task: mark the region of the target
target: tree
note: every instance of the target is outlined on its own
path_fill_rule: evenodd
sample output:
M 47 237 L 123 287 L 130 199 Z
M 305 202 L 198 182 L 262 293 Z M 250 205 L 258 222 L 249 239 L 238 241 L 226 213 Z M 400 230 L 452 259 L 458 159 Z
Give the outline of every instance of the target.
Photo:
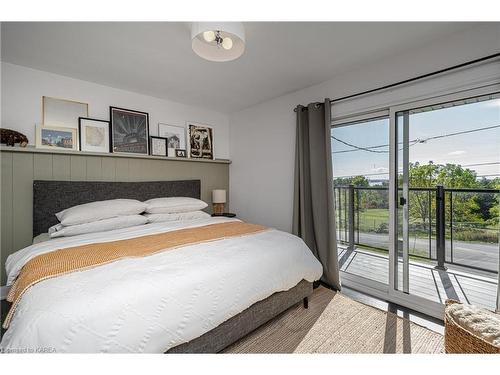
M 428 164 L 410 163 L 409 168 L 409 185 L 413 188 L 434 188 L 438 185 L 442 185 L 446 188 L 477 188 L 479 184 L 477 180 L 477 176 L 476 172 L 455 164 L 445 164 L 447 165 L 435 164 L 431 160 Z M 409 197 L 410 199 L 409 205 L 410 217 L 422 222 L 423 226 L 425 227 L 429 218 L 434 216 L 435 208 L 435 193 L 430 193 L 427 191 L 415 191 L 410 191 Z M 453 220 L 464 221 L 477 219 L 475 213 L 479 207 L 474 195 L 466 193 L 462 194 L 454 194 L 453 199 Z M 449 199 L 449 196 L 444 198 Z
M 357 187 L 365 187 L 369 186 L 369 182 L 367 178 L 365 176 L 359 175 L 358 176 L 343 178 L 336 178 L 334 181 L 334 185 L 337 186 L 346 186 L 353 185 Z

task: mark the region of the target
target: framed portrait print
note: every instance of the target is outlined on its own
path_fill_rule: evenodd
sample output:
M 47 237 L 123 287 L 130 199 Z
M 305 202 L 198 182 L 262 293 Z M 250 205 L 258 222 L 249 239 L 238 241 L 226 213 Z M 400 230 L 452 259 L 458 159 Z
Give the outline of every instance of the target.
M 181 126 L 169 125 L 170 124 L 158 123 L 158 135 L 161 137 L 167 138 L 167 147 L 168 151 L 167 156 L 171 157 L 175 157 L 175 149 L 186 149 L 186 131 L 185 127 Z
M 79 117 L 88 117 L 88 104 L 71 100 L 61 99 L 46 96 L 42 96 L 42 125 L 53 127 L 78 128 L 78 121 Z
M 149 117 L 148 113 L 144 112 L 114 107 L 110 107 L 110 120 L 111 126 L 112 152 L 149 155 Z
M 39 148 L 53 149 L 68 150 L 72 150 L 76 151 L 78 149 L 77 142 L 77 130 L 72 128 L 67 128 L 36 125 L 36 147 Z
M 109 121 L 102 120 L 83 117 L 80 117 L 78 130 L 79 134 L 79 145 L 80 151 L 93 152 L 109 153 L 111 148 L 110 143 L 110 125 Z
M 189 156 L 193 158 L 214 159 L 214 133 L 213 128 L 207 125 L 192 123 L 188 123 L 189 152 Z
M 166 138 L 154 136 L 150 136 L 150 152 L 152 156 L 162 156 L 166 157 L 167 155 L 167 145 L 168 139 Z

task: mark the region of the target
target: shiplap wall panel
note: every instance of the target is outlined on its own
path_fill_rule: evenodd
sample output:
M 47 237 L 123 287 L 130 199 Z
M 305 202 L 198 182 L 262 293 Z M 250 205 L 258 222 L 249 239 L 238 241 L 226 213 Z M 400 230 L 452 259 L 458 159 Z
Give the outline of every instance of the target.
M 146 159 L 106 156 L 70 155 L 61 154 L 18 152 L 2 150 L 0 154 L 1 164 L 1 242 L 1 258 L 2 266 L 1 285 L 5 285 L 6 279 L 4 272 L 4 264 L 8 255 L 30 244 L 32 240 L 32 208 L 33 194 L 32 185 L 34 179 L 84 181 L 89 180 L 112 181 L 145 181 L 166 180 L 201 179 L 201 196 L 204 201 L 211 202 L 211 190 L 216 189 L 229 189 L 229 164 L 170 160 Z
M 84 181 L 86 180 L 87 172 L 87 167 L 86 158 L 83 156 L 79 156 L 71 155 L 70 158 L 70 179 L 73 181 Z
M 12 176 L 13 186 L 13 213 L 12 217 L 13 227 L 13 248 L 20 249 L 31 244 L 32 224 L 32 208 L 33 194 L 32 183 L 35 175 L 34 170 L 34 155 L 18 153 L 13 155 L 13 172 Z
M 129 181 L 129 159 L 122 158 L 118 158 L 116 159 L 115 160 L 115 180 L 118 181 Z
M 86 180 L 91 181 L 98 181 L 102 180 L 102 157 L 96 157 L 86 157 Z
M 108 181 L 115 181 L 116 175 L 116 159 L 112 158 L 104 157 L 102 159 L 102 179 Z
M 70 180 L 71 174 L 71 157 L 68 155 L 58 155 L 52 155 L 53 175 L 53 180 L 64 180 L 62 181 Z
M 1 214 L 0 218 L 1 222 L 0 232 L 1 244 L 1 258 L 0 276 L 2 281 L 6 279 L 4 265 L 9 253 L 3 249 L 13 249 L 13 228 L 12 224 L 13 202 L 13 181 L 12 177 L 13 173 L 13 157 L 12 153 L 0 154 L 1 164 L 1 173 L 0 177 L 1 185 L 1 198 L 0 202 L 1 206 Z
M 34 178 L 36 179 L 49 180 L 53 178 L 53 155 L 49 154 L 34 154 Z

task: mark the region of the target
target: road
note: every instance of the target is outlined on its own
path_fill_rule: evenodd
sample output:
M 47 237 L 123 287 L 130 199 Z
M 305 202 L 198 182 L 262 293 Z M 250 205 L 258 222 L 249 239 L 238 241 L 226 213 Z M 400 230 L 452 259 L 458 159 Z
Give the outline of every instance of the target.
M 499 270 L 499 244 L 495 244 L 459 241 L 453 240 L 453 262 L 466 266 L 472 266 L 496 272 Z M 382 248 L 388 248 L 389 239 L 387 234 L 365 233 L 359 232 L 359 243 Z M 410 242 L 410 251 L 414 248 L 428 253 L 429 243 L 428 239 L 411 237 Z M 450 253 L 450 241 L 446 241 L 446 257 L 449 261 Z M 433 256 L 435 251 L 435 240 L 433 240 Z

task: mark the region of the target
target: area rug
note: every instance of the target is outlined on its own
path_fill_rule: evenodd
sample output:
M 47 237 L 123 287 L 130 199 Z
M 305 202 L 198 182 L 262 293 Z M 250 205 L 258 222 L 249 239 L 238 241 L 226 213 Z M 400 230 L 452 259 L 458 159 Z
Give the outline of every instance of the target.
M 301 305 L 290 309 L 260 328 L 226 349 L 224 353 L 444 353 L 444 343 L 443 336 L 397 315 L 355 301 L 339 293 L 320 287 L 314 293 L 309 302 L 309 309 L 304 309 Z

